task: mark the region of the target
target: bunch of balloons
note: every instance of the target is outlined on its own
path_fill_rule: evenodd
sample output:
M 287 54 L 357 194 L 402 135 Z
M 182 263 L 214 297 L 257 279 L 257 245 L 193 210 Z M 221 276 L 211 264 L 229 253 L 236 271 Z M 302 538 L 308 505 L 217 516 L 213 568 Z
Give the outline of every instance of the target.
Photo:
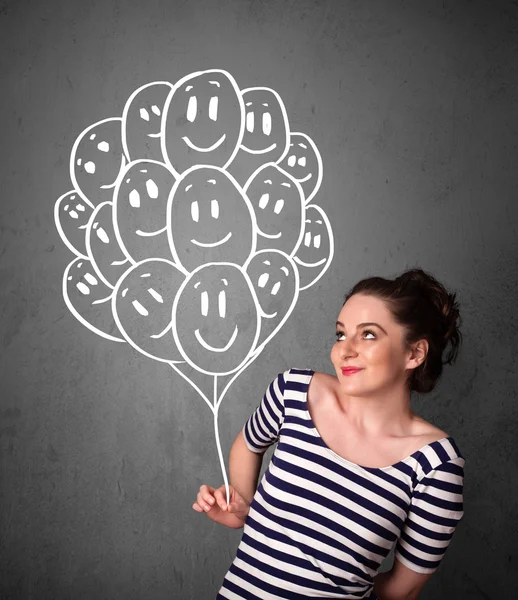
M 284 102 L 274 90 L 262 86 L 240 90 L 231 74 L 220 69 L 191 73 L 174 84 L 154 81 L 136 90 L 127 101 L 121 117 L 105 119 L 86 128 L 75 141 L 69 161 L 73 189 L 59 198 L 55 205 L 55 223 L 62 240 L 76 256 L 64 271 L 63 299 L 74 316 L 89 329 L 105 339 L 128 343 L 147 357 L 167 363 L 193 386 L 214 414 L 215 434 L 224 478 L 227 483 L 217 427 L 218 410 L 226 391 L 241 372 L 255 359 L 284 324 L 295 306 L 300 291 L 311 287 L 327 270 L 333 255 L 333 233 L 323 208 L 312 202 L 322 181 L 322 161 L 316 145 L 306 134 L 291 132 Z M 209 377 L 213 382 L 212 399 L 203 391 L 197 380 Z M 219 390 L 218 378 L 227 384 Z

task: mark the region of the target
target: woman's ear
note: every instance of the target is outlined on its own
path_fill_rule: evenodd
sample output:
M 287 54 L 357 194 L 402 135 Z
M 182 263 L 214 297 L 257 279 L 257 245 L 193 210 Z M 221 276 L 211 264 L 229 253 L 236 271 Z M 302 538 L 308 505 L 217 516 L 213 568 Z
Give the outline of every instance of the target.
M 407 368 L 412 369 L 416 368 L 422 364 L 425 360 L 428 352 L 429 346 L 427 339 L 421 339 L 411 345 L 410 357 L 407 362 Z

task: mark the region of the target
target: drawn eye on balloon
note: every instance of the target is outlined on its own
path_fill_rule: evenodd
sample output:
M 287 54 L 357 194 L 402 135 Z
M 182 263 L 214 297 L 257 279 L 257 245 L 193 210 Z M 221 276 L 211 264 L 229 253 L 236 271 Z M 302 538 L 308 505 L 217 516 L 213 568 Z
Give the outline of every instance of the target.
M 200 266 L 189 275 L 181 287 L 175 299 L 173 307 L 173 330 L 175 341 L 184 359 L 193 367 L 201 372 L 212 375 L 224 375 L 235 372 L 246 362 L 257 342 L 260 318 L 256 309 L 257 303 L 255 292 L 249 277 L 244 270 L 236 265 L 227 263 L 213 263 Z
M 86 230 L 93 211 L 93 207 L 84 201 L 75 190 L 73 190 L 63 195 L 56 201 L 54 214 L 56 227 L 62 240 L 73 253 L 80 257 L 87 258 L 86 241 Z
M 112 306 L 115 320 L 125 339 L 141 353 L 151 358 L 170 363 L 184 362 L 173 338 L 172 308 L 175 296 L 185 279 L 184 274 L 170 261 L 159 259 L 147 259 L 128 269 L 119 281 L 113 293 Z
M 115 323 L 110 303 L 112 291 L 98 276 L 91 262 L 79 256 L 69 264 L 64 273 L 63 280 L 63 296 L 66 304 L 71 313 L 86 327 L 91 331 L 102 337 L 113 341 L 124 342 Z
M 163 126 L 162 153 L 166 162 L 178 176 L 195 165 L 209 165 L 224 168 L 232 161 L 237 152 L 243 136 L 245 111 L 242 98 L 234 78 L 224 70 L 208 70 L 191 74 L 183 78 L 176 84 L 166 100 L 163 116 Z
M 171 169 L 164 164 L 156 161 L 139 160 L 128 164 L 114 193 L 114 200 L 113 204 L 115 233 L 121 249 L 133 264 L 149 258 L 158 258 L 171 259 L 171 253 L 167 236 L 166 220 L 168 199 L 176 179 Z
M 200 166 L 189 169 L 175 184 L 171 192 L 167 209 L 167 230 L 171 251 L 175 262 L 189 272 L 208 262 L 230 262 L 241 266 L 255 250 L 256 241 L 254 212 L 251 204 L 243 190 L 231 175 L 220 168 Z
M 291 256 L 295 253 L 302 239 L 304 211 L 304 201 L 302 189 L 298 183 L 285 171 L 275 164 L 268 164 L 263 166 L 254 173 L 245 185 L 244 190 L 253 207 L 257 225 L 257 249 L 277 249 Z
M 111 202 L 106 202 L 99 205 L 92 214 L 86 232 L 86 246 L 88 256 L 99 278 L 109 287 L 114 288 L 121 275 L 125 272 L 129 265 L 129 261 L 120 248 L 115 234 L 113 222 L 113 207 Z
M 80 134 L 73 145 L 70 162 L 70 174 L 73 185 L 80 195 L 90 206 L 94 207 L 101 203 L 112 199 L 113 192 L 126 161 L 123 150 L 121 127 L 122 118 L 110 118 L 91 125 Z
M 311 286 L 319 280 L 330 265 L 334 252 L 334 242 L 332 230 L 330 222 L 327 216 L 320 206 L 316 205 L 308 205 L 306 208 L 304 238 L 297 251 L 293 261 L 297 264 L 300 278 L 300 290 L 304 290 Z
M 261 316 L 260 325 L 260 335 L 254 352 L 261 351 L 264 347 L 282 327 L 296 305 L 299 291 L 299 276 L 297 267 L 290 256 L 283 252 L 276 250 L 263 250 L 256 253 L 245 265 L 245 269 L 250 278 L 258 300 L 258 310 Z
M 173 84 L 166 82 L 153 82 L 138 88 L 129 98 L 124 107 L 122 119 L 122 141 L 125 154 L 129 160 L 150 160 L 163 161 L 162 149 L 161 149 L 163 133 L 162 128 L 163 122 L 162 117 L 166 100 L 173 88 Z
M 317 147 L 311 138 L 303 133 L 291 133 L 290 137 L 289 150 L 279 165 L 298 181 L 302 187 L 304 194 L 306 205 L 312 200 L 319 189 L 321 184 L 323 174 L 322 159 Z
M 277 163 L 281 161 L 289 149 L 289 124 L 286 109 L 282 100 L 277 92 L 267 87 L 254 87 L 242 90 L 242 96 L 245 107 L 245 127 L 242 141 L 237 154 L 229 168 L 239 182 L 246 182 L 254 171 L 266 163 Z

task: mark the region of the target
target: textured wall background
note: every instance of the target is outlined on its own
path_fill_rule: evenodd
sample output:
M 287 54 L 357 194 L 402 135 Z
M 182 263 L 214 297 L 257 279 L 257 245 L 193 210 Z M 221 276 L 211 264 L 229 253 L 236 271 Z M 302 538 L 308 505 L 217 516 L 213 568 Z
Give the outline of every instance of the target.
M 65 307 L 61 293 L 61 276 L 71 257 L 54 228 L 53 202 L 70 187 L 68 161 L 74 139 L 91 123 L 120 113 L 128 96 L 142 84 L 157 80 L 175 81 L 192 71 L 218 67 L 229 71 L 241 87 L 263 85 L 275 89 L 284 100 L 293 129 L 307 132 L 319 146 L 325 170 L 319 200 L 334 225 L 335 261 L 318 284 L 301 297 L 290 320 L 260 358 L 236 381 L 220 412 L 220 431 L 225 454 L 267 385 L 278 372 L 294 365 L 333 372 L 328 355 L 334 336 L 334 320 L 346 290 L 366 275 L 394 276 L 407 267 L 422 266 L 459 294 L 465 343 L 457 365 L 446 371 L 439 387 L 430 395 L 413 399 L 414 410 L 454 436 L 466 459 L 465 516 L 439 569 L 423 591 L 422 600 L 511 598 L 518 587 L 518 449 L 516 429 L 518 250 L 516 193 L 517 185 L 518 9 L 515 2 L 463 1 L 263 1 L 3 0 L 0 4 L 0 334 L 0 444 L 0 597 L 8 599 L 212 599 L 233 557 L 240 533 L 219 527 L 190 508 L 200 483 L 221 484 L 210 413 L 186 383 L 163 364 L 148 360 L 127 346 L 100 339 L 78 323 Z

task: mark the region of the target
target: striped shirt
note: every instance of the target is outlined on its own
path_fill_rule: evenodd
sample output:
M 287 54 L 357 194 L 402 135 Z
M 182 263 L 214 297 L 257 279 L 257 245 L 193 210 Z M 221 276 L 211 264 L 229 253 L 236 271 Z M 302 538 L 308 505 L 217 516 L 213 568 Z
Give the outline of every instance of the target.
M 269 386 L 259 406 L 244 425 L 243 432 L 247 446 L 253 452 L 262 453 L 276 441 L 277 445 L 252 501 L 236 556 L 218 593 L 217 599 L 273 600 L 306 598 L 377 599 L 372 590 L 373 578 L 395 543 L 395 557 L 409 568 L 420 573 L 432 573 L 437 569 L 463 513 L 463 458 L 452 437 L 446 437 L 428 444 L 394 465 L 380 468 L 364 467 L 340 457 L 327 446 L 314 426 L 307 405 L 307 391 L 313 374 L 311 370 L 290 369 L 277 377 Z

